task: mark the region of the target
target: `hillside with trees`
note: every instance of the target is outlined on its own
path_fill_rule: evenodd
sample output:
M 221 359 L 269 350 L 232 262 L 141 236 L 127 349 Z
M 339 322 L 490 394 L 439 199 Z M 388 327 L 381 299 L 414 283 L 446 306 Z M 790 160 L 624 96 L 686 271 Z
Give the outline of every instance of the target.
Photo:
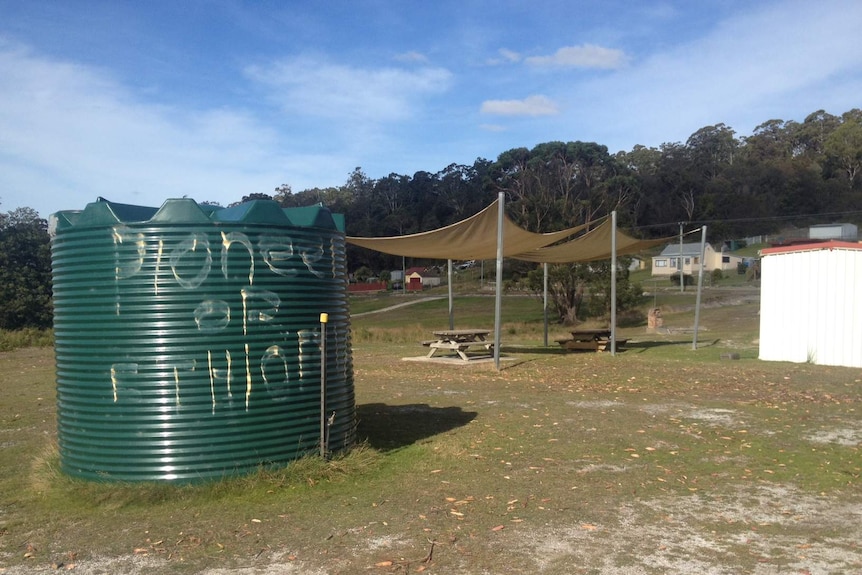
M 51 272 L 50 245 L 46 221 L 30 208 L 20 208 L 0 215 L 0 329 L 15 330 L 26 328 L 47 328 L 52 326 Z
M 272 197 L 285 207 L 320 203 L 346 216 L 348 236 L 400 235 L 433 229 L 467 217 L 490 203 L 501 190 L 506 194 L 508 215 L 530 231 L 545 232 L 583 223 L 617 211 L 619 224 L 647 238 L 672 234 L 683 221 L 693 226 L 708 222 L 710 242 L 773 233 L 788 225 L 802 226 L 839 220 L 857 223 L 862 211 L 862 110 L 854 109 L 837 117 L 821 110 L 811 114 L 802 122 L 769 120 L 756 127 L 752 135 L 740 137 L 726 124 L 702 127 L 682 143 L 667 143 L 656 148 L 636 146 L 630 151 L 611 154 L 605 145 L 588 142 L 551 142 L 503 151 L 494 161 L 479 158 L 471 165 L 452 164 L 435 173 L 421 171 L 411 175 L 390 174 L 375 181 L 357 167 L 342 187 L 293 192 L 288 184 L 276 188 Z M 361 250 L 351 251 L 350 268 L 384 269 L 401 265 L 394 258 Z
M 711 242 L 777 232 L 788 225 L 799 226 L 839 221 L 859 224 L 862 214 L 862 109 L 852 109 L 837 117 L 820 109 L 799 122 L 774 119 L 763 122 L 749 136 L 738 136 L 732 128 L 721 123 L 696 130 L 685 142 L 667 143 L 656 148 L 636 146 L 630 151 L 611 154 L 603 144 L 577 141 L 540 143 L 532 148 L 515 148 L 501 152 L 494 161 L 478 158 L 470 165 L 453 163 L 436 172 L 419 171 L 412 175 L 394 174 L 372 180 L 357 166 L 342 186 L 293 192 L 289 184 L 282 184 L 270 194 L 258 192 L 240 200 L 272 198 L 285 207 L 320 204 L 345 215 L 348 236 L 391 236 L 425 231 L 458 221 L 479 211 L 504 191 L 508 215 L 530 231 L 547 232 L 591 221 L 616 210 L 620 226 L 646 238 L 672 235 L 683 221 L 691 227 L 707 222 Z M 0 215 L 0 329 L 51 325 L 47 224 L 25 208 Z M 401 258 L 348 246 L 349 270 L 365 267 L 378 271 L 401 268 Z M 554 272 L 569 282 L 575 298 L 585 272 L 573 265 Z M 512 273 L 529 275 L 529 265 L 513 266 Z M 571 319 L 572 310 L 561 310 L 561 319 Z

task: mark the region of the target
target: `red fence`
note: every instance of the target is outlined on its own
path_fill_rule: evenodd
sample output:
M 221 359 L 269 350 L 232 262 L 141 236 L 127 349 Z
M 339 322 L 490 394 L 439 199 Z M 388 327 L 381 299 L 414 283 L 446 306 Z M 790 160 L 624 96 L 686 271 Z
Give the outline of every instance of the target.
M 348 292 L 358 292 L 362 293 L 365 292 L 384 291 L 388 288 L 386 282 L 376 282 L 372 283 L 366 283 L 348 284 Z

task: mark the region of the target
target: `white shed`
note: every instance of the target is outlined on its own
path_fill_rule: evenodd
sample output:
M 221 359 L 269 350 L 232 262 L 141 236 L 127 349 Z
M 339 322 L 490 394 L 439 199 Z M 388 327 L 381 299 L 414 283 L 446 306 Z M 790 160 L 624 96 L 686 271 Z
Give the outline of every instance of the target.
M 833 224 L 826 224 L 814 225 L 809 228 L 809 239 L 831 239 L 847 241 L 856 241 L 858 237 L 858 230 L 856 225 L 849 223 L 837 223 Z
M 761 295 L 759 356 L 761 360 L 784 361 L 853 367 L 862 367 L 862 244 L 836 241 L 771 248 L 761 250 Z

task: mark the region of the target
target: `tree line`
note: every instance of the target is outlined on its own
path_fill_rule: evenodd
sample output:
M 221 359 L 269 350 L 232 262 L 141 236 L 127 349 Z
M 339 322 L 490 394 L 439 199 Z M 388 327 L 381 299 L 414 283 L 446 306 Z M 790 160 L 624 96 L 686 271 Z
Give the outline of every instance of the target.
M 348 236 L 393 236 L 430 230 L 459 221 L 483 209 L 502 192 L 506 195 L 507 214 L 517 223 L 531 231 L 548 232 L 592 221 L 616 210 L 619 225 L 645 238 L 672 235 L 680 223 L 708 223 L 710 242 L 778 232 L 783 226 L 844 221 L 858 224 L 862 210 L 862 109 L 853 109 L 837 116 L 818 110 L 799 122 L 773 119 L 758 125 L 750 135 L 741 137 L 723 123 L 701 128 L 684 142 L 666 143 L 656 148 L 641 146 L 611 155 L 606 146 L 589 141 L 551 142 L 506 150 L 493 161 L 478 157 L 471 165 L 453 163 L 436 172 L 419 171 L 411 175 L 393 174 L 372 180 L 358 166 L 341 186 L 293 191 L 287 183 L 268 193 L 252 193 L 239 200 L 273 199 L 285 208 L 321 204 L 345 216 Z M 0 330 L 51 325 L 50 248 L 46 222 L 27 207 L 0 215 Z M 562 290 L 555 298 L 562 319 L 573 321 L 591 275 L 574 264 L 555 269 Z M 348 246 L 348 264 L 351 270 L 364 266 L 377 271 L 401 268 L 401 258 Z M 508 273 L 529 275 L 529 264 L 513 264 Z
M 643 237 L 670 236 L 682 221 L 694 226 L 707 222 L 710 242 L 774 233 L 786 226 L 840 221 L 858 222 L 862 210 L 862 109 L 853 109 L 837 117 L 821 110 L 808 115 L 803 122 L 770 120 L 756 127 L 750 136 L 738 137 L 732 128 L 721 123 L 699 129 L 683 143 L 663 143 L 659 148 L 639 146 L 612 155 L 604 145 L 591 142 L 551 142 L 503 151 L 494 161 L 478 158 L 472 165 L 452 164 L 435 173 L 420 171 L 411 176 L 393 173 L 373 180 L 357 167 L 343 186 L 293 192 L 288 184 L 277 187 L 271 195 L 257 193 L 256 197 L 271 197 L 286 207 L 320 203 L 346 216 L 347 234 L 355 236 L 391 236 L 426 231 L 466 218 L 489 204 L 502 190 L 506 195 L 507 213 L 519 224 L 534 232 L 548 232 L 588 222 L 616 211 L 619 225 Z M 350 252 L 350 267 L 366 266 L 379 270 L 399 267 L 401 259 L 357 249 Z

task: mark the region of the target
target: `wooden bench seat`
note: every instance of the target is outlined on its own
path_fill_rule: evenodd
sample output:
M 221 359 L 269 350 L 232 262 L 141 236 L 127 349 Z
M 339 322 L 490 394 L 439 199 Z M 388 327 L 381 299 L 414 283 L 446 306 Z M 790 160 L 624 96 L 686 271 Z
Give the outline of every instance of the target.
M 562 338 L 556 338 L 555 340 L 563 348 L 567 350 L 578 351 L 591 351 L 602 352 L 610 349 L 611 341 L 609 338 L 600 338 L 589 340 L 584 339 Z M 617 350 L 627 343 L 628 339 L 621 339 L 617 338 L 616 343 Z
M 480 341 L 458 342 L 433 340 L 426 345 L 431 349 L 427 357 L 433 357 L 438 350 L 447 350 L 456 352 L 465 362 L 470 358 L 465 353 L 472 347 L 482 347 L 486 350 L 490 350 L 494 347 L 495 342 L 490 340 Z

